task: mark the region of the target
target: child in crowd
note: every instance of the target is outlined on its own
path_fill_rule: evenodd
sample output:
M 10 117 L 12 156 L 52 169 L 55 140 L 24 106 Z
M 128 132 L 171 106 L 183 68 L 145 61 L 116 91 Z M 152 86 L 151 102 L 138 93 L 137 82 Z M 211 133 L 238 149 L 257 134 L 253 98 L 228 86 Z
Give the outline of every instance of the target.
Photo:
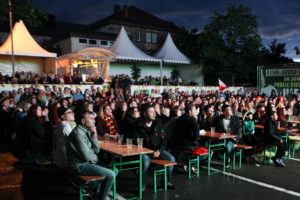
M 252 111 L 249 111 L 244 115 L 243 119 L 242 132 L 242 139 L 245 144 L 253 147 L 253 149 L 247 150 L 245 151 L 244 158 L 247 163 L 252 162 L 254 162 L 253 156 L 255 147 L 256 145 L 257 139 L 255 135 L 255 127 L 253 117 L 253 113 Z

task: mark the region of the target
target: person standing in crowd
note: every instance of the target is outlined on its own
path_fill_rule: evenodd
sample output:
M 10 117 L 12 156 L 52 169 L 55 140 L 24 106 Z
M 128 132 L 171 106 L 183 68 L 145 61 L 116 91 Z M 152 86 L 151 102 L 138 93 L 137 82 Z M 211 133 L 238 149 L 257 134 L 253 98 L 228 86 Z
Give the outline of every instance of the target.
M 254 162 L 254 158 L 252 157 L 254 153 L 255 147 L 259 139 L 255 136 L 255 126 L 253 118 L 253 113 L 252 111 L 248 111 L 244 116 L 243 118 L 242 133 L 242 139 L 245 144 L 253 147 L 254 148 L 250 150 L 246 150 L 245 153 L 244 157 L 246 162 L 248 163 L 250 162 Z
M 74 128 L 73 124 L 71 123 L 75 120 L 73 111 L 71 109 L 63 107 L 59 107 L 58 110 L 58 115 L 60 119 L 60 123 L 59 123 L 54 131 L 54 135 L 53 154 L 53 159 L 58 167 L 66 167 L 68 166 L 67 159 L 67 154 L 66 150 L 67 142 L 67 138 Z
M 142 108 L 142 118 L 139 120 L 135 134 L 137 138 L 142 137 L 145 144 L 145 147 L 150 149 L 154 151 L 152 156 L 144 154 L 143 157 L 143 177 L 142 181 L 143 181 L 142 185 L 143 191 L 146 189 L 147 183 L 147 174 L 150 164 L 151 157 L 154 159 L 160 158 L 174 162 L 176 161 L 172 154 L 165 150 L 167 144 L 167 140 L 165 131 L 163 126 L 160 120 L 156 120 L 156 115 L 154 107 L 148 104 Z M 172 181 L 173 166 L 169 166 L 167 170 L 167 185 L 169 189 L 174 189 L 174 185 Z
M 265 145 L 276 145 L 277 149 L 277 151 L 275 157 L 272 158 L 273 162 L 278 166 L 285 167 L 285 163 L 283 162 L 282 157 L 283 157 L 287 147 L 287 145 L 283 140 L 278 130 L 278 124 L 277 119 L 278 121 L 278 116 L 276 112 L 271 110 L 269 118 L 267 120 L 264 127 L 264 132 L 263 137 Z
M 76 173 L 80 175 L 104 176 L 105 178 L 101 184 L 101 189 L 96 191 L 100 191 L 97 195 L 98 199 L 103 200 L 109 199 L 108 194 L 111 189 L 116 176 L 112 170 L 106 168 L 99 165 L 98 155 L 100 151 L 100 146 L 99 142 L 97 138 L 97 131 L 95 125 L 94 113 L 89 111 L 84 111 L 80 116 L 79 125 L 72 131 L 68 137 L 67 150 L 68 159 L 69 167 Z M 100 184 L 97 185 L 100 187 Z

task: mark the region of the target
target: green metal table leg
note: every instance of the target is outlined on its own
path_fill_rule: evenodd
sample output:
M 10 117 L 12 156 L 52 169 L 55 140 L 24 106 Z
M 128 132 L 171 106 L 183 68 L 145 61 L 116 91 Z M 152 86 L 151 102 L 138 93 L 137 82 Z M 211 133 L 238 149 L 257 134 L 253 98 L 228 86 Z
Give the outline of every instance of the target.
M 189 180 L 191 177 L 191 155 L 188 155 L 188 161 L 189 175 Z
M 210 153 L 211 155 L 210 143 L 208 146 L 208 175 L 210 175 L 210 168 L 211 162 L 211 158 Z
M 83 194 L 82 189 L 83 191 L 83 185 L 80 184 L 79 189 L 80 200 L 83 200 Z
M 113 184 L 113 199 L 116 200 L 116 178 Z M 112 159 L 113 165 L 113 169 L 114 173 L 116 173 L 116 169 L 115 156 L 113 156 Z
M 157 175 L 156 166 L 154 166 L 154 192 L 157 193 Z
M 140 178 L 139 183 L 139 199 L 142 199 L 142 154 L 140 154 L 139 157 L 139 174 Z
M 165 190 L 167 190 L 167 168 L 168 167 L 164 166 L 164 180 L 165 178 L 164 182 L 165 186 Z
M 197 177 L 199 177 L 200 165 L 200 157 L 198 154 L 197 159 Z
M 226 166 L 226 139 L 224 139 L 224 156 L 223 167 L 223 171 L 225 174 Z
M 239 163 L 239 168 L 241 168 L 242 160 L 242 149 L 240 149 L 239 154 L 240 158 Z

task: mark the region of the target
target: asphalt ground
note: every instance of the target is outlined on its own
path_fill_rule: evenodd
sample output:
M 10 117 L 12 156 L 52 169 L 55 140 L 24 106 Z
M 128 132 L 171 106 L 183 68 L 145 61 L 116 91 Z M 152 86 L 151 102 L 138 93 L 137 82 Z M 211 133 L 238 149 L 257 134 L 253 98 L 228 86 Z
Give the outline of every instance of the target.
M 149 183 L 147 188 L 143 195 L 143 199 L 148 200 L 171 200 L 175 199 L 192 200 L 194 199 L 217 200 L 221 199 L 226 200 L 238 199 L 245 200 L 249 199 L 262 200 L 272 199 L 273 200 L 287 200 L 300 199 L 300 151 L 297 150 L 294 159 L 289 159 L 285 160 L 286 168 L 275 167 L 274 164 L 266 165 L 259 163 L 259 165 L 243 163 L 241 169 L 233 170 L 231 167 L 226 170 L 226 174 L 215 174 L 208 177 L 206 168 L 200 168 L 200 177 L 195 177 L 188 180 L 188 175 L 184 172 L 182 167 L 177 167 L 173 181 L 177 187 L 173 190 L 161 191 L 156 194 L 153 191 L 153 184 L 152 171 L 149 175 L 148 181 Z M 26 167 L 16 164 L 18 160 L 10 152 L 2 152 L 0 155 L 0 200 L 18 200 L 27 199 L 32 200 L 51 199 L 72 200 L 78 199 L 78 192 L 66 176 L 65 172 L 52 167 Z M 136 196 L 137 192 L 137 179 L 133 172 L 128 171 L 118 174 L 117 179 L 117 190 L 120 195 L 127 198 Z M 217 169 L 221 167 L 216 163 L 213 168 Z

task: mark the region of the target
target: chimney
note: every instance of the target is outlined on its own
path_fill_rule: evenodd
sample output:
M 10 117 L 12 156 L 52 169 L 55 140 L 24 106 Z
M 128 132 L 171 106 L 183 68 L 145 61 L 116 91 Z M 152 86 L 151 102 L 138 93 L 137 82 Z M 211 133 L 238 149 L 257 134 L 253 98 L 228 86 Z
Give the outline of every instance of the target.
M 128 6 L 126 5 L 124 5 L 124 17 L 129 17 L 128 12 Z
M 114 5 L 114 14 L 116 14 L 120 13 L 120 5 Z

